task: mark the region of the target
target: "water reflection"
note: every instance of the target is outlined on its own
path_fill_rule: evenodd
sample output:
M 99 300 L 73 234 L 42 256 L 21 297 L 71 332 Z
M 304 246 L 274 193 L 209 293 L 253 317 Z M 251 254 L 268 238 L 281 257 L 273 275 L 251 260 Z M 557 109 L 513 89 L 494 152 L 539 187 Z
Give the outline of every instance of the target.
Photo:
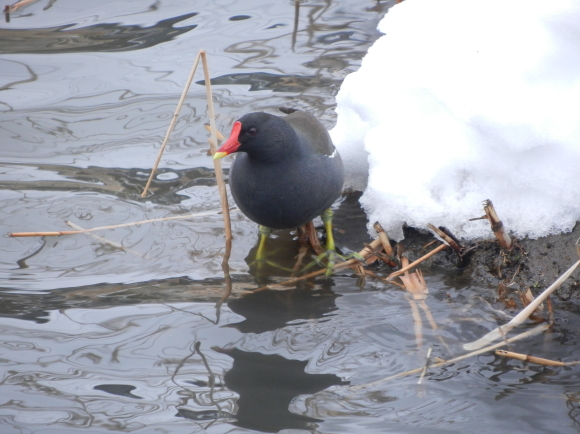
M 225 375 L 224 380 L 227 387 L 240 395 L 237 401 L 238 410 L 235 416 L 236 420 L 235 424 L 242 427 L 265 432 L 277 432 L 284 429 L 314 429 L 321 420 L 293 413 L 289 409 L 291 401 L 299 395 L 315 393 L 335 385 L 349 384 L 332 374 L 309 374 L 304 371 L 308 361 L 292 360 L 286 359 L 278 355 L 268 355 L 252 352 L 247 352 L 236 349 L 222 350 L 233 359 L 233 367 Z
M 257 72 L 255 73 L 231 74 L 211 79 L 211 85 L 249 85 L 249 91 L 253 91 L 270 90 L 274 92 L 302 92 L 313 87 L 322 87 L 326 86 L 337 90 L 341 83 L 334 80 L 326 79 L 322 77 L 316 76 L 277 75 L 268 73 Z M 197 84 L 205 85 L 205 81 L 197 81 Z
M 324 318 L 338 309 L 334 301 L 339 296 L 329 291 L 325 291 L 298 289 L 291 289 L 283 292 L 269 290 L 256 293 L 229 301 L 228 306 L 232 311 L 246 318 L 243 322 L 229 324 L 243 333 L 262 333 L 279 329 L 292 321 L 294 325 L 298 324 L 297 320 L 311 320 Z
M 69 29 L 76 24 L 71 24 L 55 27 L 32 29 L 0 29 L 0 54 L 23 54 L 40 53 L 47 54 L 87 52 L 126 51 L 144 49 L 175 39 L 180 35 L 195 29 L 198 25 L 192 25 L 175 28 L 175 24 L 198 15 L 197 13 L 190 13 L 160 21 L 151 27 L 131 26 L 116 24 L 97 24 L 92 26 Z

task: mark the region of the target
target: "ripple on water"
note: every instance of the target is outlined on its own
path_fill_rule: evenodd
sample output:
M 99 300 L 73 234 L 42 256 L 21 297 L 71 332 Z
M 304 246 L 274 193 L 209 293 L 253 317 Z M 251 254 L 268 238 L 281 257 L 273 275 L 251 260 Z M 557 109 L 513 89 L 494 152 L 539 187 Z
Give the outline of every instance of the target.
M 89 285 L 103 282 L 126 283 L 151 280 L 161 277 L 187 276 L 195 280 L 222 276 L 220 251 L 223 247 L 223 220 L 218 214 L 193 219 L 158 222 L 107 230 L 103 232 L 42 238 L 10 238 L 6 240 L 6 248 L 0 255 L 2 262 L 1 270 L 4 287 L 23 290 L 32 289 L 47 289 Z M 88 228 L 135 222 L 153 218 L 159 218 L 184 212 L 170 207 L 144 207 L 142 203 L 117 198 L 113 196 L 92 193 L 44 192 L 31 191 L 23 194 L 13 194 L 13 199 L 6 201 L 3 209 L 5 229 L 14 232 L 34 230 L 72 230 L 64 221 L 69 221 L 83 228 Z M 197 206 L 209 200 L 213 204 L 216 187 L 197 187 Z M 255 226 L 245 220 L 233 219 L 234 227 L 237 233 L 254 237 Z M 245 247 L 240 245 L 234 252 L 231 264 L 242 269 L 246 267 L 243 258 Z M 199 194 L 204 189 L 207 193 Z

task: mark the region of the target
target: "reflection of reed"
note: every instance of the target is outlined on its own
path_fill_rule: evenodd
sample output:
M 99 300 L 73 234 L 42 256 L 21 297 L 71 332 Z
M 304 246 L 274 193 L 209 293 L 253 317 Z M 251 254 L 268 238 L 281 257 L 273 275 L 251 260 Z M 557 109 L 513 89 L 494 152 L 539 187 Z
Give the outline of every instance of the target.
M 33 29 L 0 29 L 0 53 L 5 54 L 40 53 L 38 54 L 120 51 L 138 50 L 151 47 L 174 39 L 180 35 L 195 29 L 198 25 L 191 25 L 178 28 L 172 27 L 176 24 L 197 15 L 197 13 L 189 13 L 180 16 L 162 20 L 149 27 L 142 27 L 134 25 L 106 24 L 98 24 L 86 27 L 69 29 L 72 25 Z
M 140 257 L 146 259 L 144 255 L 134 250 L 125 247 L 121 244 L 111 240 L 89 233 L 88 235 L 92 238 L 96 240 L 112 246 L 116 248 L 132 254 Z M 84 232 L 87 231 L 80 226 L 68 221 L 67 221 L 66 224 L 76 230 Z
M 216 387 L 216 376 L 213 372 L 204 354 L 200 349 L 201 345 L 200 341 L 194 342 L 194 348 L 189 355 L 178 364 L 170 380 L 177 386 L 191 393 L 191 398 L 196 401 L 196 394 L 190 391 L 186 388 L 178 384 L 175 379 L 179 371 L 189 359 L 197 353 L 200 357 L 205 368 L 208 374 L 208 378 L 207 387 L 209 387 L 209 398 L 210 404 L 216 407 L 216 411 L 207 410 L 201 411 L 195 411 L 183 408 L 184 403 L 178 410 L 179 415 L 188 419 L 198 422 L 202 420 L 211 420 L 208 424 L 202 427 L 205 430 L 215 423 L 220 419 L 232 419 L 232 414 L 223 410 L 220 403 L 231 400 L 231 398 L 220 399 L 216 400 L 214 396 L 214 392 Z M 224 387 L 220 383 L 219 387 Z M 204 403 L 197 402 L 198 405 Z M 236 408 L 234 404 L 234 409 Z

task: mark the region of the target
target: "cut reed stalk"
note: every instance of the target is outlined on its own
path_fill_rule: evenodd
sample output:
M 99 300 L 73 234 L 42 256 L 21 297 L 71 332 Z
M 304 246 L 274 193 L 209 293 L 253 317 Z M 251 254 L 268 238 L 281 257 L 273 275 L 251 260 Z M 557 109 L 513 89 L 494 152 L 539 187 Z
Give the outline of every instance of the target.
M 387 234 L 382 227 L 379 222 L 375 222 L 373 226 L 379 237 L 383 246 L 385 253 L 388 257 L 392 257 L 393 255 L 393 250 L 391 245 Z
M 484 203 L 484 211 L 485 211 L 487 220 L 490 222 L 491 228 L 498 241 L 498 242 L 503 249 L 510 250 L 512 249 L 513 245 L 512 241 L 510 237 L 507 233 L 502 222 L 499 218 L 491 201 L 487 199 Z

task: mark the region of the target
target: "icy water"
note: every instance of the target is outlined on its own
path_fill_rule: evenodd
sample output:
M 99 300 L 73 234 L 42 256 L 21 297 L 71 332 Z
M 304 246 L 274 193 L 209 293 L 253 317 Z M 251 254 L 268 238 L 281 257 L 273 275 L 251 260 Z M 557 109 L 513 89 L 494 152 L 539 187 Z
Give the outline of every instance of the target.
M 363 288 L 350 270 L 327 280 L 320 278 L 286 291 L 267 291 L 241 296 L 266 281 L 280 281 L 285 273 L 272 268 L 249 267 L 257 239 L 257 226 L 239 214 L 233 214 L 232 295 L 222 303 L 226 288 L 221 262 L 224 249 L 223 224 L 220 215 L 210 214 L 191 220 L 172 220 L 62 237 L 10 238 L 5 233 L 21 231 L 55 231 L 88 228 L 220 209 L 212 163 L 207 155 L 206 102 L 201 73 L 192 87 L 148 198 L 140 196 L 198 49 L 208 51 L 219 129 L 227 134 L 233 121 L 245 112 L 288 106 L 312 111 L 330 128 L 334 125 L 334 97 L 346 75 L 356 70 L 366 50 L 379 35 L 374 28 L 391 3 L 353 0 L 303 1 L 297 17 L 293 1 L 125 1 L 43 0 L 17 10 L 0 27 L 0 219 L 2 223 L 0 262 L 0 433 L 129 432 L 133 433 L 252 432 L 388 433 L 487 432 L 577 432 L 580 427 L 579 367 L 546 367 L 501 359 L 489 352 L 442 368 L 429 369 L 421 386 L 416 375 L 358 387 L 423 365 L 429 346 L 435 356 L 447 359 L 463 353 L 462 344 L 476 339 L 506 320 L 491 288 L 471 287 L 458 271 L 423 268 L 430 292 L 422 310 L 422 338 L 417 339 L 409 295 L 395 286 L 368 280 Z M 552 332 L 513 344 L 513 351 L 566 361 L 578 360 L 579 315 L 559 308 Z M 359 250 L 368 240 L 365 216 L 351 195 L 336 204 L 337 243 L 344 251 Z M 290 266 L 298 245 L 289 231 L 278 231 L 267 246 L 275 262 Z M 432 329 L 426 309 L 439 328 Z

